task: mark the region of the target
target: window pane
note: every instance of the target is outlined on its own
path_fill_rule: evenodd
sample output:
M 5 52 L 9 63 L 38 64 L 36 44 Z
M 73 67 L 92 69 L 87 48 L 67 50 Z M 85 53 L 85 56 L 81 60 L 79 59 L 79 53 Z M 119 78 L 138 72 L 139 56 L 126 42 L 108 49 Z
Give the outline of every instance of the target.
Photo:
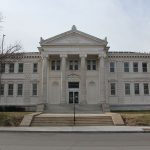
M 74 63 L 74 70 L 78 70 L 79 66 L 78 68 L 79 64 L 77 60 L 75 60 Z
M 126 62 L 124 64 L 124 72 L 129 72 L 129 64 L 130 63 Z
M 12 73 L 14 72 L 14 63 L 10 63 L 12 64 L 9 64 L 9 72 Z
M 138 72 L 138 64 L 139 63 L 135 62 L 133 64 L 133 70 L 134 72 Z
M 139 94 L 139 83 L 135 83 L 134 86 L 135 94 Z
M 1 84 L 0 87 L 0 95 L 3 96 L 4 94 L 4 84 Z
M 52 61 L 51 66 L 51 70 L 55 70 L 55 61 Z
M 22 84 L 18 84 L 18 89 L 17 94 L 18 96 L 22 96 L 23 89 L 23 85 Z
M 111 83 L 111 95 L 115 95 L 116 93 L 116 89 L 115 85 L 117 85 L 115 83 Z
M 8 95 L 11 96 L 13 95 L 13 84 L 8 84 Z
M 125 95 L 130 95 L 130 84 L 129 83 L 125 83 Z
M 147 83 L 144 83 L 144 93 L 145 95 L 149 94 L 149 87 Z
M 60 70 L 60 60 L 59 60 L 57 61 L 56 62 L 56 70 Z
M 33 71 L 34 73 L 37 72 L 38 66 L 37 62 L 36 64 L 35 62 L 33 65 Z
M 79 88 L 79 82 L 69 82 L 68 84 L 68 88 Z
M 87 70 L 91 70 L 91 61 L 89 60 L 87 60 Z
M 23 63 L 19 63 L 19 65 L 18 72 L 21 73 L 23 72 Z
M 115 70 L 115 66 L 114 62 L 111 62 L 110 65 L 110 72 L 114 72 Z
M 5 64 L 0 64 L 0 72 L 3 73 L 5 72 Z
M 69 61 L 69 70 L 73 70 L 73 61 Z
M 96 60 L 92 60 L 92 69 L 95 70 L 96 70 Z
M 143 72 L 147 72 L 147 63 L 142 63 L 142 66 Z
M 36 96 L 37 94 L 37 84 L 33 84 L 32 87 L 33 88 L 32 91 L 33 96 Z

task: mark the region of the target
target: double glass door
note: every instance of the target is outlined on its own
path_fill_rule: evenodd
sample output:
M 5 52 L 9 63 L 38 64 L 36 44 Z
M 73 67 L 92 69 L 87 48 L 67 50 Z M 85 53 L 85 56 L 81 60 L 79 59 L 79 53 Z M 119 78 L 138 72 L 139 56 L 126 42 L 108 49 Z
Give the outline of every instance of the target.
M 77 91 L 69 91 L 69 101 L 70 105 L 72 103 L 79 103 L 79 92 Z

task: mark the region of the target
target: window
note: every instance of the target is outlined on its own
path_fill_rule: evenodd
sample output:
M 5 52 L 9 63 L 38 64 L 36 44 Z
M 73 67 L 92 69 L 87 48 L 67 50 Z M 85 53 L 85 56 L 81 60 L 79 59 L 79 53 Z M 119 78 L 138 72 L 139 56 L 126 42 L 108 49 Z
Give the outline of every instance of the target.
M 124 72 L 129 72 L 129 62 L 124 62 Z
M 14 72 L 14 63 L 10 63 L 12 64 L 9 64 L 9 72 L 12 73 Z
M 138 64 L 139 63 L 135 62 L 133 64 L 133 72 L 138 72 Z
M 79 82 L 68 82 L 68 88 L 79 88 Z
M 87 70 L 96 70 L 96 60 L 87 60 Z
M 33 65 L 33 71 L 35 74 L 38 70 L 38 65 L 39 64 L 35 63 Z
M 5 73 L 5 64 L 3 63 L 4 64 L 0 64 L 0 71 L 1 73 Z
M 32 85 L 32 94 L 33 96 L 37 96 L 37 84 L 35 83 L 33 84 Z
M 51 63 L 51 70 L 60 70 L 60 60 L 53 60 Z
M 17 93 L 18 96 L 22 96 L 23 90 L 23 84 L 18 84 Z
M 115 63 L 114 62 L 110 62 L 110 72 L 115 72 Z
M 23 72 L 23 63 L 19 63 L 18 66 L 18 72 L 21 73 Z
M 144 94 L 147 95 L 149 94 L 149 88 L 148 83 L 145 83 L 143 84 L 144 88 Z
M 4 84 L 1 84 L 0 87 L 0 96 L 3 96 L 4 94 Z
M 78 60 L 72 60 L 70 61 L 69 62 L 69 70 L 78 70 L 79 66 L 79 64 Z
M 116 95 L 116 84 L 114 83 L 112 83 L 110 84 L 111 88 L 111 95 Z
M 143 72 L 147 72 L 147 63 L 142 63 L 142 68 Z
M 8 95 L 11 96 L 13 95 L 13 84 L 8 84 Z
M 136 95 L 140 94 L 139 89 L 139 83 L 135 83 L 134 86 L 134 91 L 135 95 Z
M 130 83 L 125 83 L 125 95 L 130 95 Z

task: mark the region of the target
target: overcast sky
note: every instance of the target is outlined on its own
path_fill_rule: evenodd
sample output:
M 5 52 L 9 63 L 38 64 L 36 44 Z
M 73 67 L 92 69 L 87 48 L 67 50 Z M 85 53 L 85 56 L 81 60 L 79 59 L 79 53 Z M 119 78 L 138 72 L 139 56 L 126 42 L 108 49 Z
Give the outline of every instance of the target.
M 78 30 L 85 32 L 102 39 L 107 36 L 111 52 L 112 51 L 141 51 L 150 52 L 150 0 L 0 0 L 0 11 L 3 15 L 4 19 L 2 25 L 3 27 L 0 32 L 0 38 L 4 33 L 6 36 L 5 41 L 5 45 L 19 41 L 21 42 L 25 51 L 36 51 L 39 44 L 40 37 L 43 37 L 45 39 L 69 30 L 75 24 Z

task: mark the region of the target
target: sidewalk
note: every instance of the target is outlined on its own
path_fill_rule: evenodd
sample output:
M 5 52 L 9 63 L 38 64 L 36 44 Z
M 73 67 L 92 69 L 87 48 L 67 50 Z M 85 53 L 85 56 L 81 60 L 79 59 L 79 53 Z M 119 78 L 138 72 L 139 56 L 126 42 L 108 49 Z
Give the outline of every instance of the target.
M 119 126 L 64 126 L 66 127 L 62 126 L 64 127 L 0 127 L 0 132 L 42 132 L 46 133 L 51 132 L 66 132 L 70 133 L 72 132 L 76 133 L 81 132 L 88 132 L 105 133 L 141 133 L 150 133 L 150 126 Z

